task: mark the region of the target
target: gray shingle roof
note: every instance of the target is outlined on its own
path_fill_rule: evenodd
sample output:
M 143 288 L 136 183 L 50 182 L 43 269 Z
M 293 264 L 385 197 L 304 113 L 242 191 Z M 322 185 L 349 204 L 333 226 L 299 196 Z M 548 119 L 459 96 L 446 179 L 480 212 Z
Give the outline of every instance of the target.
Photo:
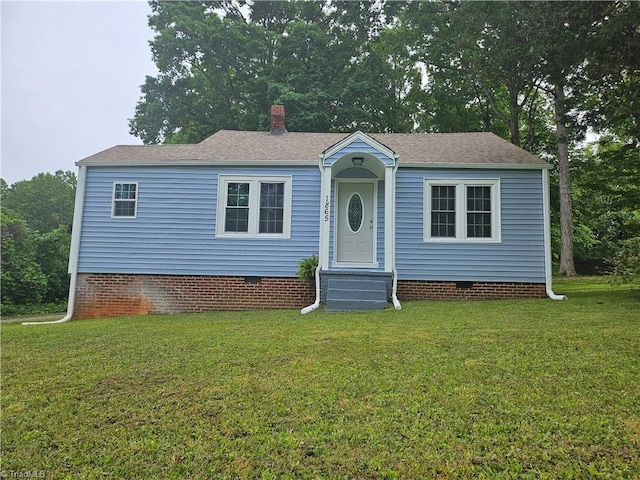
M 134 146 L 116 146 L 83 159 L 77 165 L 141 164 L 201 162 L 317 162 L 318 155 L 350 135 L 345 133 L 312 133 L 288 132 L 281 135 L 272 135 L 267 132 L 255 132 L 222 130 L 197 144 Z M 373 138 L 398 154 L 398 163 L 403 164 L 493 165 L 547 167 L 547 162 L 491 133 L 475 133 L 429 134 L 368 134 Z

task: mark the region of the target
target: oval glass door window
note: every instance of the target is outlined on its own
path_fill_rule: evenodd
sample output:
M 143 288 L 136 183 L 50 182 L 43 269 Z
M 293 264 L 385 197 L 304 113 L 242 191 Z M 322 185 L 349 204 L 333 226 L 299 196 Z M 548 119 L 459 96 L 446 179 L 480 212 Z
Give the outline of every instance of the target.
M 363 221 L 364 216 L 362 199 L 358 193 L 354 193 L 350 198 L 348 204 L 348 209 L 347 214 L 349 227 L 353 233 L 357 233 L 361 229 Z

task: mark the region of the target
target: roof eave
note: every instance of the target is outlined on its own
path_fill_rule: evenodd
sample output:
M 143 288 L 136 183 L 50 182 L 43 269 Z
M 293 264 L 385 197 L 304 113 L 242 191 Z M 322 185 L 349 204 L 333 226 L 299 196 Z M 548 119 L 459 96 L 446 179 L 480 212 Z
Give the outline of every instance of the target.
M 553 165 L 546 163 L 527 164 L 499 163 L 457 163 L 435 162 L 408 162 L 406 163 L 399 161 L 399 168 L 407 167 L 412 168 L 446 169 L 490 169 L 494 170 L 499 169 L 529 170 L 552 169 Z
M 211 160 L 189 159 L 165 160 L 111 160 L 107 159 L 95 160 L 85 160 L 76 161 L 76 166 L 125 167 L 150 167 L 193 166 L 259 166 L 263 167 L 276 166 L 317 166 L 317 160 L 305 160 L 295 161 L 280 160 L 276 161 L 258 160 Z

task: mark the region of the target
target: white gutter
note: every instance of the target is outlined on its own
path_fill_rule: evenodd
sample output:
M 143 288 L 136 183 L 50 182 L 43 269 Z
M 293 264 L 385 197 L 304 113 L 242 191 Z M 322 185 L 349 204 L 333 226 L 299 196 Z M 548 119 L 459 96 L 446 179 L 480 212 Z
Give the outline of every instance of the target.
M 37 322 L 23 322 L 22 325 L 42 325 L 64 323 L 72 319 L 74 311 L 77 281 L 77 275 L 79 255 L 79 249 L 84 203 L 84 196 L 86 181 L 86 166 L 80 166 L 79 169 L 76 193 L 74 209 L 74 213 L 68 271 L 71 274 L 70 281 L 67 310 L 66 315 L 61 319 L 53 321 Z
M 395 215 L 396 209 L 396 178 L 398 167 L 398 157 L 396 153 L 394 160 L 395 160 L 395 165 L 392 174 L 392 185 L 388 187 L 391 188 L 392 203 L 392 207 L 389 212 L 392 218 L 391 224 L 393 229 L 391 237 L 391 246 L 392 266 L 393 278 L 391 299 L 394 306 L 395 310 L 401 310 L 402 307 L 398 298 L 397 297 L 397 271 L 395 267 L 395 255 L 396 219 Z
M 542 169 L 542 176 L 543 198 L 544 237 L 545 261 L 545 275 L 546 293 L 549 298 L 553 300 L 567 300 L 566 295 L 558 295 L 553 292 L 552 287 L 552 271 L 551 248 L 550 206 L 549 183 L 549 169 Z

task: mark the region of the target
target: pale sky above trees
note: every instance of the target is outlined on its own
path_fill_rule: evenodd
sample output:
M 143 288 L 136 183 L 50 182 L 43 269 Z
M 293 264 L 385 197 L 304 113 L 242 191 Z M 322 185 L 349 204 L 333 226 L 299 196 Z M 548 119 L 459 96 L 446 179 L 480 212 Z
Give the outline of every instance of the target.
M 2 46 L 1 127 L 1 176 L 10 184 L 32 177 L 40 172 L 54 172 L 58 170 L 76 170 L 74 162 L 116 144 L 141 144 L 140 140 L 129 134 L 128 119 L 132 117 L 145 77 L 156 72 L 148 43 L 153 34 L 146 22 L 151 8 L 144 0 L 107 2 L 0 1 Z

